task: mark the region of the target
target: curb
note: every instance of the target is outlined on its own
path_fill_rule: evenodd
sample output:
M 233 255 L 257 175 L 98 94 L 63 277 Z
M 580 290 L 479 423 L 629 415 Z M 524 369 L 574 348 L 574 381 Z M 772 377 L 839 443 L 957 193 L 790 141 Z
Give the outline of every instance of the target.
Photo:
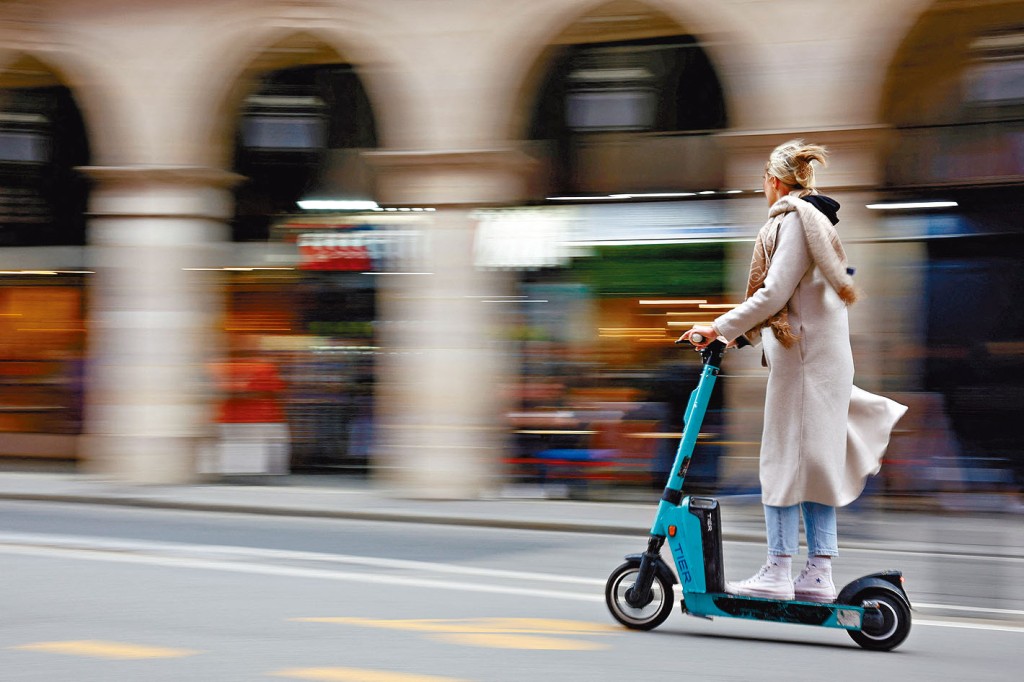
M 146 509 L 158 509 L 287 517 L 336 519 L 381 522 L 426 524 L 555 532 L 567 532 L 609 535 L 647 537 L 650 527 L 610 523 L 555 520 L 551 521 L 491 516 L 474 516 L 435 514 L 404 510 L 381 511 L 344 510 L 298 507 L 282 507 L 150 499 L 141 497 L 114 497 L 66 494 L 16 493 L 0 493 L 0 501 L 28 501 L 106 506 L 119 506 Z M 763 542 L 762 534 L 737 532 L 723 534 L 726 540 Z
M 395 523 L 460 526 L 464 527 L 578 533 L 646 538 L 651 530 L 649 526 L 602 522 L 583 522 L 564 520 L 538 520 L 498 516 L 472 516 L 453 514 L 435 514 L 406 510 L 389 510 L 373 511 L 287 506 L 274 506 L 161 499 L 131 496 L 88 495 L 68 493 L 30 493 L 0 492 L 0 501 L 22 501 L 76 504 L 143 509 L 245 514 L 257 516 L 330 519 Z M 1024 559 L 1024 554 L 1012 550 L 999 552 L 975 547 L 946 546 L 939 548 L 910 541 L 895 542 L 882 539 L 868 541 L 851 539 L 843 541 L 843 547 L 848 549 L 904 552 L 911 554 L 924 554 L 940 552 L 946 555 Z M 745 530 L 723 531 L 722 540 L 763 544 L 765 540 L 763 530 L 753 531 Z

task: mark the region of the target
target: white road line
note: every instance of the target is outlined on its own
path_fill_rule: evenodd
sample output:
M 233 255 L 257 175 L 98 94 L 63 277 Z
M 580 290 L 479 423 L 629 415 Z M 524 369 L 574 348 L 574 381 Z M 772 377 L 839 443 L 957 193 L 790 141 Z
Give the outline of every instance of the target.
M 1014 615 L 1024 616 L 1024 610 L 1018 610 L 983 607 L 976 607 L 952 605 L 924 603 L 918 603 L 914 602 L 912 606 L 916 609 L 937 610 L 947 610 L 968 612 L 997 614 Z
M 480 576 L 520 580 L 550 582 L 594 586 L 604 586 L 605 580 L 553 574 L 513 571 L 430 562 L 302 551 L 235 546 L 213 545 L 134 540 L 100 537 L 10 533 L 0 533 L 0 545 L 31 546 L 121 552 L 141 552 L 240 557 L 264 559 L 322 562 L 425 572 Z
M 603 580 L 549 574 L 509 571 L 435 563 L 309 552 L 245 547 L 128 540 L 112 538 L 8 533 L 0 535 L 0 553 L 28 556 L 122 563 L 274 576 L 394 585 L 590 602 L 603 602 L 603 594 L 583 593 L 384 575 L 276 565 L 234 560 L 229 557 L 257 559 L 302 560 L 486 577 L 566 583 L 587 586 L 604 585 Z M 1024 633 L 1024 626 L 914 619 L 914 625 Z M 915 609 L 961 611 L 982 614 L 1024 615 L 1024 611 L 926 603 L 914 604 Z M 229 560 L 204 559 L 172 554 L 198 554 L 210 556 L 228 556 Z
M 451 582 L 367 573 L 353 573 L 316 569 L 236 562 L 116 553 L 110 551 L 5 545 L 0 547 L 0 553 L 41 557 L 54 557 L 81 560 L 149 565 L 165 567 L 220 571 L 273 576 L 293 577 L 342 581 L 501 594 L 576 601 L 603 602 L 603 595 L 511 587 L 461 582 Z
M 920 626 L 940 627 L 983 630 L 1002 632 L 1011 632 L 1024 634 L 1024 627 L 1020 626 L 1006 625 L 1000 625 L 988 623 L 974 623 L 959 621 L 956 622 L 948 621 L 913 620 L 913 627 Z

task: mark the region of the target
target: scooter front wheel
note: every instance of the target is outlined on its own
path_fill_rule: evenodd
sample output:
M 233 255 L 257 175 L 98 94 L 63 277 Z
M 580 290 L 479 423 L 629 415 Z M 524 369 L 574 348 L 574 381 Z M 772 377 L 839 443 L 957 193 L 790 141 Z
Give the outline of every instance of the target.
M 663 576 L 656 574 L 652 583 L 649 602 L 640 607 L 631 606 L 627 600 L 627 592 L 633 587 L 639 572 L 639 563 L 627 562 L 615 569 L 608 578 L 605 591 L 606 603 L 613 617 L 619 622 L 629 628 L 643 630 L 654 629 L 666 620 L 672 611 L 674 597 L 673 586 Z

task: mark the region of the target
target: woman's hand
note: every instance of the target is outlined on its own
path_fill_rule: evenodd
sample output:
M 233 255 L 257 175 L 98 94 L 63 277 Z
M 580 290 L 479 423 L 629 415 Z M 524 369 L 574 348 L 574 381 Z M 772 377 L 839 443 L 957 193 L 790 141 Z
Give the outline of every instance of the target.
M 713 326 L 707 325 L 696 325 L 689 330 L 683 333 L 679 340 L 689 341 L 697 348 L 702 350 L 713 341 L 720 338 Z M 702 337 L 699 342 L 692 338 L 695 335 Z

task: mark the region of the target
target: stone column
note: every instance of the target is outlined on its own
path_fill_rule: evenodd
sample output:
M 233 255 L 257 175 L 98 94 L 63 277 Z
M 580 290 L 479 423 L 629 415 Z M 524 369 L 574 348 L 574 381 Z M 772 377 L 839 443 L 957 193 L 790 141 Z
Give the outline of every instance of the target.
M 473 251 L 476 227 L 474 208 L 507 204 L 520 196 L 525 158 L 514 151 L 488 151 L 425 153 L 376 152 L 366 155 L 377 173 L 377 196 L 386 205 L 436 209 L 424 214 L 418 262 L 407 264 L 407 272 L 380 275 L 378 294 L 382 352 L 378 373 L 376 409 L 378 430 L 373 461 L 378 480 L 398 494 L 422 498 L 472 499 L 493 490 L 501 481 L 501 461 L 505 448 L 503 384 L 509 372 L 498 331 L 497 306 L 486 302 L 504 294 L 509 275 L 479 270 L 474 266 Z
M 209 428 L 212 404 L 206 369 L 219 339 L 216 328 L 223 305 L 217 273 L 200 269 L 219 265 L 218 250 L 228 239 L 226 222 L 233 213 L 230 191 L 238 176 L 210 168 L 129 166 L 82 168 L 95 182 L 90 204 L 89 249 L 93 271 L 89 296 L 89 341 L 84 444 L 84 470 L 102 477 L 135 484 L 176 484 L 196 480 L 195 455 Z

